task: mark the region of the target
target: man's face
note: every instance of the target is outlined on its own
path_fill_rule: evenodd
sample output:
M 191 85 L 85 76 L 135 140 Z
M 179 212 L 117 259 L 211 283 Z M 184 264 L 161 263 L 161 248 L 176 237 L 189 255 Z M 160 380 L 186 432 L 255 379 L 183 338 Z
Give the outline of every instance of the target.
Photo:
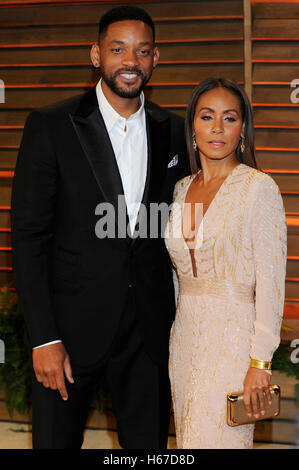
M 152 72 L 158 61 L 159 55 L 157 48 L 154 47 L 151 27 L 141 21 L 131 20 L 126 20 L 113 23 L 108 28 L 99 45 L 100 63 L 102 78 L 108 87 L 117 95 L 124 98 L 136 98 L 149 80 L 151 76 Z

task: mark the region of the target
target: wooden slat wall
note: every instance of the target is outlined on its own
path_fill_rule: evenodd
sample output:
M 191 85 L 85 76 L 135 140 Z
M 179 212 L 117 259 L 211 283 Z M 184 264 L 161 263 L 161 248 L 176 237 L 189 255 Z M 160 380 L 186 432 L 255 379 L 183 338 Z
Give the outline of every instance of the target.
M 144 8 L 151 14 L 155 21 L 157 30 L 157 40 L 161 55 L 160 65 L 155 71 L 146 92 L 147 96 L 154 101 L 184 116 L 187 102 L 194 86 L 204 78 L 215 75 L 228 77 L 243 83 L 243 15 L 242 0 L 182 1 L 160 1 L 126 2 L 104 1 L 32 1 L 0 2 L 0 77 L 5 83 L 5 103 L 0 104 L 0 230 L 0 285 L 12 279 L 10 243 L 9 214 L 11 178 L 14 167 L 26 117 L 32 109 L 82 93 L 100 77 L 91 66 L 89 54 L 91 44 L 97 39 L 97 28 L 99 17 L 113 5 L 132 3 Z
M 299 77 L 299 2 L 268 2 L 252 1 L 252 79 L 253 95 L 252 99 L 256 132 L 257 159 L 260 167 L 269 173 L 280 187 L 287 214 L 288 230 L 288 251 L 284 322 L 295 329 L 290 339 L 298 337 L 299 329 L 299 139 L 298 104 L 291 101 L 291 94 L 294 89 L 290 87 L 291 81 Z M 298 442 L 298 408 L 294 407 L 294 400 L 284 398 L 282 404 L 285 410 L 286 404 L 292 411 L 288 414 L 283 413 L 270 424 L 266 422 L 264 427 L 256 427 L 255 440 L 294 443 Z M 286 339 L 291 334 L 285 334 Z
M 99 17 L 113 5 L 133 3 L 146 9 L 154 18 L 157 28 L 157 41 L 161 55 L 160 65 L 155 71 L 146 90 L 146 95 L 155 102 L 183 116 L 193 88 L 199 81 L 210 76 L 224 76 L 244 84 L 243 0 L 144 1 L 136 2 L 61 0 L 21 0 L 0 2 L 0 77 L 5 83 L 5 103 L 0 104 L 0 286 L 11 280 L 10 200 L 12 176 L 26 116 L 34 108 L 67 98 L 87 90 L 99 77 L 90 64 L 89 53 L 90 47 L 97 37 L 97 25 Z M 270 3 L 252 2 L 252 14 L 253 28 L 252 35 L 253 99 L 259 164 L 277 181 L 282 193 L 288 216 L 288 257 L 286 291 L 287 298 L 285 316 L 298 323 L 299 287 L 299 176 L 298 105 L 290 102 L 290 82 L 295 78 L 299 78 L 299 4 L 292 2 Z M 284 395 L 286 411 L 279 417 L 279 428 L 265 430 L 258 426 L 256 433 L 257 440 L 295 443 L 294 400 L 293 393 Z M 89 426 L 101 426 L 97 422 L 108 418 L 96 416 L 90 421 Z
M 291 94 L 294 89 L 290 87 L 292 80 L 299 78 L 299 2 L 269 2 L 253 1 L 252 59 L 253 75 L 252 81 L 253 89 L 253 101 L 255 121 L 258 162 L 274 179 L 281 189 L 287 213 L 288 225 L 288 255 L 287 270 L 285 316 L 299 318 L 299 258 L 298 254 L 299 236 L 299 103 L 292 103 Z

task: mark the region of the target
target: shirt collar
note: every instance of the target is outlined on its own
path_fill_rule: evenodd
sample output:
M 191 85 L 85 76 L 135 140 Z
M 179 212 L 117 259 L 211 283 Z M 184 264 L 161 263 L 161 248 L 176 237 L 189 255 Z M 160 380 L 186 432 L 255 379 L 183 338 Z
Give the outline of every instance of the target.
M 109 133 L 117 122 L 123 127 L 125 127 L 126 123 L 134 120 L 141 125 L 143 124 L 144 108 L 144 102 L 145 100 L 143 91 L 140 95 L 140 100 L 141 104 L 138 110 L 127 119 L 118 114 L 108 101 L 103 92 L 101 84 L 102 79 L 96 84 L 96 93 L 98 101 L 100 111 L 103 117 L 108 133 Z

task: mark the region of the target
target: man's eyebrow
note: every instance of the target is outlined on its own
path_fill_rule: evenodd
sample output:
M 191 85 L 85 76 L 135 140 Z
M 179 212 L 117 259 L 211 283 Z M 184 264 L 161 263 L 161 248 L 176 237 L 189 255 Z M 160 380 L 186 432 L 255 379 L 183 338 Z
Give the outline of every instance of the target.
M 228 109 L 226 110 L 223 111 L 224 115 L 225 113 L 234 112 L 237 114 L 239 114 L 239 112 L 235 109 Z M 211 108 L 207 107 L 204 107 L 202 108 L 198 111 L 207 110 L 213 112 L 215 112 L 215 110 Z
M 125 42 L 123 41 L 117 40 L 113 40 L 109 42 L 111 43 L 109 44 L 125 44 Z
M 124 41 L 116 40 L 112 40 L 111 42 L 110 40 L 110 45 L 115 44 L 117 44 L 122 45 L 126 43 Z M 150 46 L 151 44 L 151 42 L 147 41 L 143 41 L 145 42 L 139 42 L 139 45 L 144 46 Z

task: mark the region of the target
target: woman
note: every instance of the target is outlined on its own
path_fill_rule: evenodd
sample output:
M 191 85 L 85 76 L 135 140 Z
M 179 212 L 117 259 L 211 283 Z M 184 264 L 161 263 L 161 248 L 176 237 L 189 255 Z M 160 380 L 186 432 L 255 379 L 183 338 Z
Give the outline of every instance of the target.
M 269 389 L 271 374 L 270 370 L 272 356 L 280 341 L 280 328 L 283 311 L 286 258 L 286 225 L 284 207 L 278 186 L 271 177 L 257 169 L 255 160 L 252 113 L 249 101 L 243 90 L 234 82 L 224 79 L 206 79 L 194 91 L 187 110 L 186 123 L 186 135 L 192 174 L 176 183 L 172 212 L 166 231 L 165 241 L 179 280 L 179 295 L 176 316 L 171 332 L 169 369 L 171 382 L 178 448 L 252 448 L 254 424 L 231 427 L 226 424 L 226 394 L 243 390 L 247 414 L 255 418 L 264 413 L 265 399 L 272 401 Z

